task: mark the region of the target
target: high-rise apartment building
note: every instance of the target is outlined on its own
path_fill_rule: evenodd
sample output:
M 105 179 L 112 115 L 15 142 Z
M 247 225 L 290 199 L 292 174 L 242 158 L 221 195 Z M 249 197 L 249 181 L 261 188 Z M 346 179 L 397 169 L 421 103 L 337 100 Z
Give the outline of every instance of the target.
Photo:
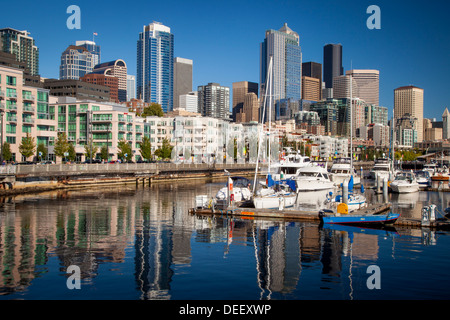
M 221 85 L 217 83 L 208 83 L 208 85 L 198 86 L 198 113 L 201 113 L 202 116 L 211 117 L 221 119 L 229 119 L 230 114 L 229 110 L 230 106 L 230 88 Z
M 158 22 L 155 22 L 143 27 L 143 31 L 139 33 L 139 38 L 137 42 L 137 67 L 136 80 L 137 98 L 144 100 L 146 102 L 155 102 L 161 105 L 164 112 L 173 111 L 173 80 L 174 68 L 173 63 L 174 59 L 174 36 L 171 32 L 170 28 Z
M 356 84 L 356 88 L 354 88 L 353 96 L 359 98 L 363 100 L 369 104 L 379 105 L 379 70 L 348 70 L 345 74 L 351 76 Z
M 93 71 L 94 65 L 94 58 L 91 52 L 90 52 L 84 47 L 70 45 L 61 55 L 60 73 L 59 80 L 77 80 L 89 73 Z
M 118 59 L 113 61 L 105 62 L 95 66 L 92 73 L 97 73 L 112 76 L 118 77 L 118 100 L 121 102 L 127 102 L 127 66 L 124 60 Z
M 2 43 L 1 48 L 2 51 L 16 55 L 15 56 L 17 61 L 25 62 L 27 67 L 30 71 L 32 75 L 39 75 L 39 49 L 35 44 L 35 40 L 29 35 L 30 33 L 26 31 L 21 31 L 10 28 L 0 29 L 0 38 Z
M 265 84 L 267 76 L 267 72 L 271 55 L 273 58 L 273 94 L 275 100 L 286 99 L 297 100 L 301 100 L 302 55 L 299 35 L 288 27 L 286 23 L 280 30 L 267 30 L 265 34 L 265 38 L 260 47 L 260 96 L 262 97 L 265 93 Z
M 325 83 L 325 88 L 333 88 L 333 79 L 344 74 L 343 66 L 342 61 L 342 44 L 328 44 L 324 46 L 323 57 L 323 80 Z
M 243 81 L 239 81 L 241 82 L 236 82 L 232 83 L 232 118 L 236 123 L 236 115 L 245 111 L 243 110 L 246 94 L 251 92 L 256 94 L 258 97 L 258 84 L 253 82 Z
M 93 60 L 94 66 L 101 63 L 101 50 L 99 45 L 98 45 L 93 41 L 84 40 L 82 41 L 76 41 L 75 45 L 78 46 L 86 48 L 93 56 Z
M 177 109 L 179 106 L 179 98 L 181 95 L 185 95 L 192 91 L 193 69 L 193 60 L 176 57 L 174 60 L 174 67 L 173 90 L 173 109 Z
M 184 94 L 179 96 L 179 102 L 178 109 L 184 110 L 188 112 L 197 113 L 198 113 L 198 95 L 196 91 L 192 92 L 187 93 L 189 94 Z
M 394 90 L 394 119 L 400 119 L 406 116 L 416 119 L 417 125 L 416 129 L 417 131 L 417 142 L 423 142 L 423 112 L 424 90 L 415 86 L 404 86 L 398 88 Z
M 322 64 L 315 62 L 305 62 L 307 63 L 302 63 L 302 76 L 314 78 L 319 80 L 318 82 L 319 86 L 318 91 L 319 89 L 319 100 L 315 100 L 313 101 L 318 101 L 322 99 Z M 302 99 L 304 100 L 308 100 L 308 99 L 304 97 L 302 92 Z M 302 84 L 302 89 L 303 87 L 303 82 Z
M 447 108 L 446 107 L 442 116 L 443 124 L 443 140 L 450 139 L 450 114 Z

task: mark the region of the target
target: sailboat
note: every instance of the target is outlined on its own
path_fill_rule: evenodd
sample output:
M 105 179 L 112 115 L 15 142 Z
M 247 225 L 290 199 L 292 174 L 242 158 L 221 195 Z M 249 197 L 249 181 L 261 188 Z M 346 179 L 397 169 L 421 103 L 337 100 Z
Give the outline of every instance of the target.
M 269 115 L 268 136 L 269 146 L 268 171 L 267 182 L 265 186 L 256 191 L 258 166 L 262 148 L 262 141 L 263 135 L 261 131 L 260 136 L 258 152 L 258 157 L 256 162 L 255 179 L 253 186 L 253 201 L 255 208 L 268 209 L 273 209 L 277 208 L 281 210 L 295 205 L 297 197 L 297 194 L 291 189 L 291 185 L 285 180 L 281 180 L 274 184 L 268 183 L 274 180 L 271 178 L 271 161 L 270 144 L 271 122 L 271 116 L 273 97 L 273 81 L 272 77 L 273 61 L 273 56 L 270 56 L 269 67 L 267 72 L 266 93 L 264 97 L 262 116 L 261 119 L 264 118 L 267 99 L 269 95 L 269 109 L 268 111 Z

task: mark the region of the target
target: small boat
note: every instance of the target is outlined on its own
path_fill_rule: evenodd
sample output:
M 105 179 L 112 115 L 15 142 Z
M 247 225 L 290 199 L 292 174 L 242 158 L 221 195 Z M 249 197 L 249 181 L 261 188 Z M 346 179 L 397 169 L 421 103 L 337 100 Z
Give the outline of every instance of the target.
M 373 168 L 370 172 L 370 178 L 375 180 L 377 175 L 381 177 L 383 179 L 385 178 L 389 180 L 390 170 L 391 172 L 390 160 L 386 158 L 380 158 L 375 160 L 375 163 Z
M 354 167 L 352 167 L 351 160 L 350 158 L 339 158 L 334 161 L 331 167 L 330 172 L 330 180 L 334 182 L 336 185 L 340 185 L 345 180 L 349 180 L 352 175 L 355 183 L 353 184 L 360 184 L 360 178 L 356 171 Z
M 351 175 L 349 183 L 348 184 L 348 196 L 347 201 L 346 203 L 348 207 L 348 211 L 350 212 L 361 209 L 367 206 L 366 199 L 364 195 L 364 187 L 361 183 L 361 193 L 357 194 L 353 192 L 353 188 L 354 184 L 353 182 L 353 178 Z M 337 195 L 333 200 L 330 196 L 330 200 L 328 202 L 331 206 L 336 206 L 343 202 L 343 195 Z
M 321 210 L 319 213 L 319 217 L 324 224 L 330 224 L 353 225 L 386 225 L 393 224 L 400 216 L 400 214 L 391 212 L 374 214 L 368 213 L 359 213 L 359 212 L 352 214 L 353 213 L 347 214 L 335 213 L 330 210 Z
M 244 177 L 237 176 L 233 176 L 228 178 L 227 186 L 221 188 L 217 193 L 215 197 L 215 202 L 216 206 L 226 208 L 228 205 L 229 198 L 235 206 L 240 207 L 246 207 L 252 205 L 252 192 L 250 188 L 251 184 L 250 180 Z
M 448 181 L 450 180 L 450 176 L 448 171 L 445 167 L 444 169 L 437 169 L 433 175 L 431 176 L 431 180 L 434 181 Z
M 297 193 L 302 192 L 309 191 L 330 190 L 334 190 L 335 186 L 334 182 L 330 180 L 329 175 L 327 171 L 324 167 L 317 165 L 312 165 L 299 169 L 297 175 L 293 179 L 296 183 L 296 189 Z
M 418 192 L 419 190 L 419 185 L 413 172 L 400 172 L 398 173 L 397 173 L 394 180 L 390 184 L 391 191 L 395 193 L 407 193 Z
M 285 208 L 290 208 L 294 206 L 296 202 L 297 195 L 288 185 L 280 184 L 275 187 L 271 187 L 263 188 L 257 191 L 255 196 L 253 196 L 253 204 L 255 208 L 262 209 L 275 209 L 282 210 Z
M 424 170 L 422 171 L 420 171 L 416 172 L 416 177 L 417 181 L 419 184 L 419 189 L 425 189 L 431 187 L 431 176 L 429 172 Z

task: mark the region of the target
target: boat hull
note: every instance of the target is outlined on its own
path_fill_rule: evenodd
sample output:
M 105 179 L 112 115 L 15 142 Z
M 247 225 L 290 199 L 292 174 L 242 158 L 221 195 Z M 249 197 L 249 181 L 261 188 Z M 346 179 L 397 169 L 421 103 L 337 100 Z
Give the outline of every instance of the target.
M 325 224 L 334 224 L 357 225 L 380 225 L 393 224 L 401 215 L 391 212 L 387 214 L 361 215 L 354 214 L 342 215 L 329 215 L 325 214 L 321 215 L 321 221 Z
M 340 186 L 346 179 L 348 182 L 351 176 L 351 175 L 332 174 L 330 174 L 330 180 L 336 184 L 338 186 Z M 353 181 L 354 185 L 357 185 L 361 183 L 360 177 L 354 175 L 353 177 Z
M 296 202 L 296 194 L 292 194 L 280 196 L 280 195 L 257 196 L 253 198 L 253 203 L 255 208 L 262 209 L 278 209 L 289 208 L 294 206 Z
M 417 192 L 420 190 L 419 185 L 418 183 L 414 184 L 397 184 L 391 183 L 390 187 L 393 193 L 412 193 Z

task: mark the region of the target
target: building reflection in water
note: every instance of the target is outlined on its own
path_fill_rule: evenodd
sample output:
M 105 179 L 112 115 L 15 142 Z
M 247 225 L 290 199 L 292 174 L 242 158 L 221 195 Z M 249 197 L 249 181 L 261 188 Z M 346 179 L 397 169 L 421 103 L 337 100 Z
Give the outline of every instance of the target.
M 188 214 L 188 209 L 194 205 L 195 195 L 200 194 L 214 195 L 219 188 L 217 184 L 199 182 L 161 185 L 141 188 L 127 187 L 119 190 L 115 188 L 85 191 L 54 192 L 31 196 L 20 196 L 3 200 L 0 204 L 0 295 L 24 291 L 36 277 L 43 277 L 50 272 L 48 264 L 50 258 L 57 258 L 59 262 L 59 276 L 67 277 L 66 270 L 69 265 L 80 266 L 84 283 L 92 282 L 98 275 L 102 263 L 133 264 L 134 284 L 138 299 L 172 299 L 171 284 L 175 275 L 174 270 L 188 270 L 194 258 L 191 246 L 198 242 L 223 243 L 229 248 L 234 245 L 244 245 L 250 247 L 251 257 L 255 263 L 254 284 L 259 290 L 261 299 L 270 299 L 275 294 L 282 296 L 301 290 L 302 273 L 309 269 L 321 268 L 323 287 L 327 286 L 326 282 L 341 278 L 343 273 L 343 261 L 349 254 L 348 232 L 322 229 L 315 223 L 233 219 L 225 217 L 203 217 Z M 377 235 L 357 234 L 353 235 L 351 250 L 352 257 L 359 260 L 377 261 L 379 251 Z M 449 200 L 446 194 L 429 192 L 421 202 L 439 202 L 442 208 L 447 206 Z M 416 201 L 410 200 L 409 209 L 422 208 Z M 404 203 L 397 198 L 397 205 L 400 209 Z

